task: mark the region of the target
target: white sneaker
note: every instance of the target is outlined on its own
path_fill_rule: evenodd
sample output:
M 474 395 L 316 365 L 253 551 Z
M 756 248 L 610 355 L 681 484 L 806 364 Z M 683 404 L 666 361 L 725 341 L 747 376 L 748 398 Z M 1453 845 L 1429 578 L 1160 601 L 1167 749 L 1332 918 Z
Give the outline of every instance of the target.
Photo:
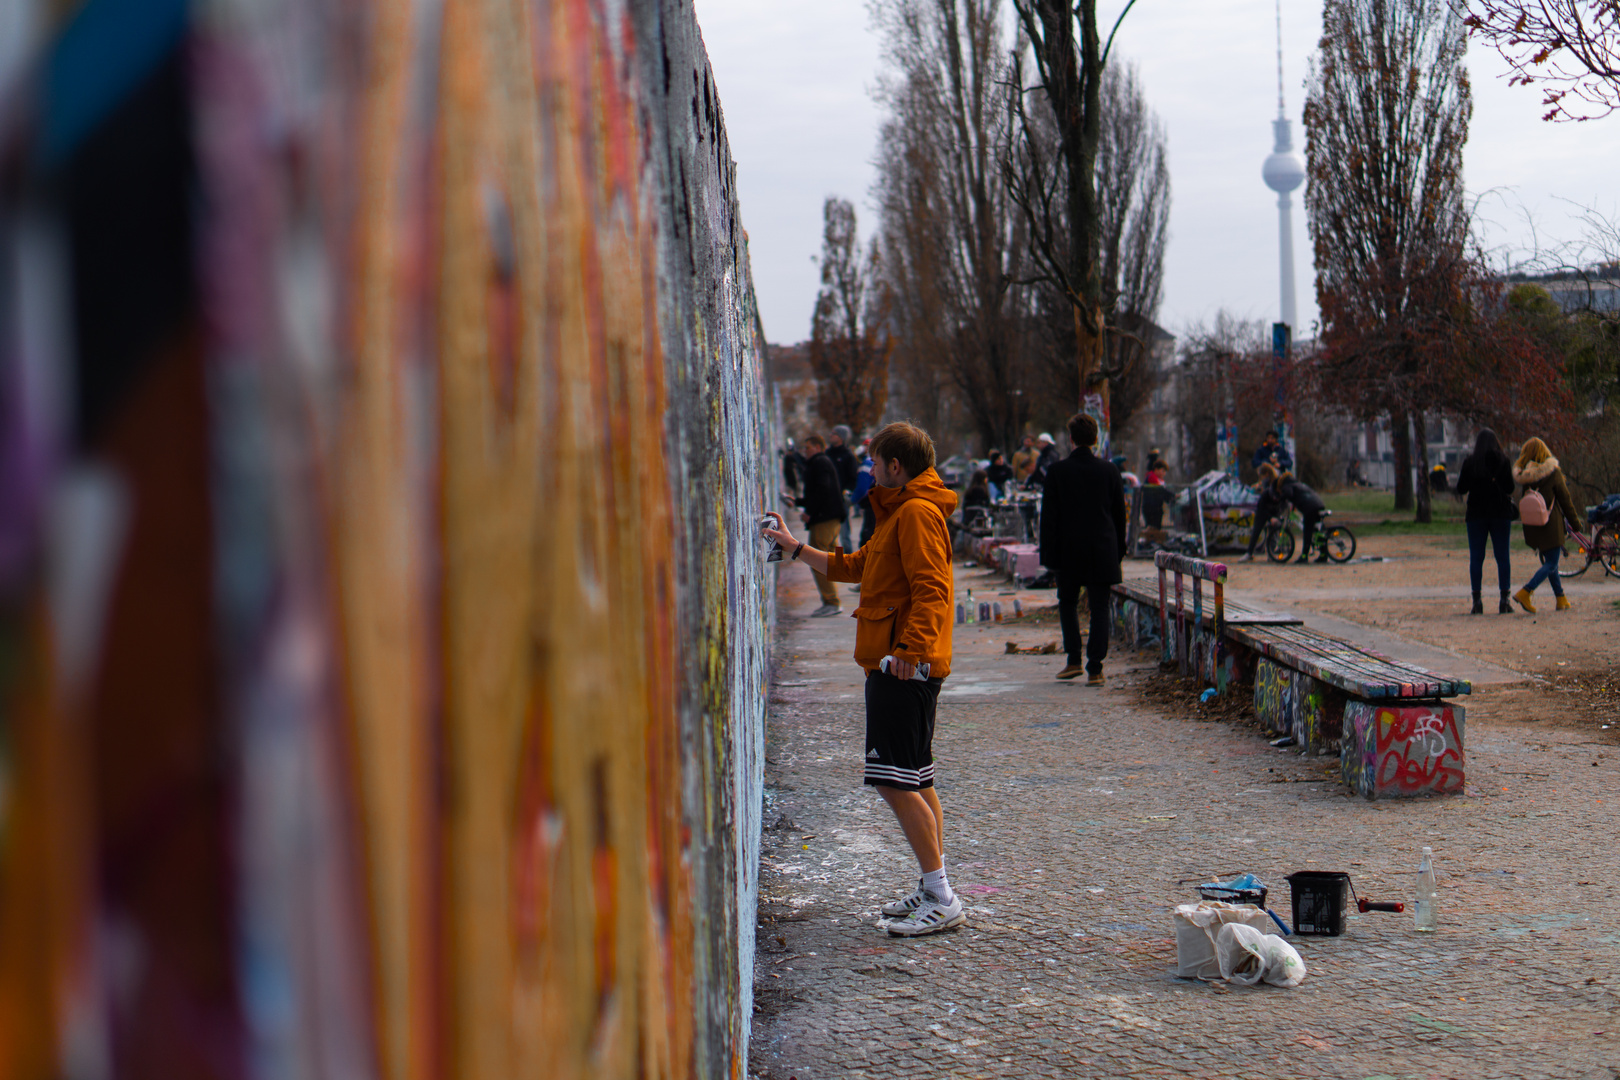
M 928 895 L 920 877 L 916 889 L 910 894 L 902 899 L 885 904 L 880 910 L 882 915 L 892 919 L 903 918 L 910 915 L 914 911 L 924 902 Z
M 810 617 L 826 617 L 841 614 L 841 607 L 833 604 L 824 604 L 812 613 Z
M 886 929 L 891 936 L 917 936 L 939 932 L 964 924 L 966 917 L 960 896 L 954 896 L 950 904 L 945 904 L 931 893 L 927 893 L 923 901 L 909 917 L 887 922 Z

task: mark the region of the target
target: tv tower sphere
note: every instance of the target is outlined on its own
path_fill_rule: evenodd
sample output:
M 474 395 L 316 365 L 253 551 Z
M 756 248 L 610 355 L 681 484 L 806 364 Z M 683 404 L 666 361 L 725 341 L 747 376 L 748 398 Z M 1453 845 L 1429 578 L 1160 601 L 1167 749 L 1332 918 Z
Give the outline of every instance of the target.
M 1272 190 L 1281 194 L 1289 193 L 1300 187 L 1306 176 L 1305 163 L 1301 155 L 1293 150 L 1289 120 L 1280 118 L 1273 122 L 1275 141 L 1275 150 L 1264 162 L 1262 174 L 1265 183 Z

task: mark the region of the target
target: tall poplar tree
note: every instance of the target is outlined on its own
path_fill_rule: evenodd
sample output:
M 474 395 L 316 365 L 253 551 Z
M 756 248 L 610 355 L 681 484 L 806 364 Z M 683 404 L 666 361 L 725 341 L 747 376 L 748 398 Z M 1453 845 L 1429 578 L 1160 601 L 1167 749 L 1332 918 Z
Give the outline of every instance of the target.
M 1305 202 L 1315 252 L 1317 296 L 1322 318 L 1320 372 L 1323 391 L 1362 418 L 1389 413 L 1396 436 L 1396 507 L 1413 506 L 1412 450 L 1421 476 L 1428 475 L 1426 415 L 1445 401 L 1446 379 L 1458 343 L 1454 330 L 1468 303 L 1468 227 L 1462 164 L 1473 101 L 1465 57 L 1466 29 L 1445 0 L 1326 0 L 1319 56 L 1313 65 L 1304 117 L 1308 181 Z M 1430 520 L 1427 483 L 1417 485 L 1417 521 Z

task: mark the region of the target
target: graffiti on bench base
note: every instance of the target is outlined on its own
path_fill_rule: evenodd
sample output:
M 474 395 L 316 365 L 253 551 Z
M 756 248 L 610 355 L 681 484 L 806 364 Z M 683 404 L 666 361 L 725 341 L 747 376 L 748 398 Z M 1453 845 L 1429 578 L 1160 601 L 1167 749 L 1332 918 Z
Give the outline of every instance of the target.
M 1346 784 L 1367 798 L 1461 793 L 1465 785 L 1464 707 L 1439 701 L 1391 706 L 1351 700 L 1344 709 L 1341 772 Z
M 1263 657 L 1257 662 L 1254 680 L 1254 709 L 1263 729 L 1269 733 L 1282 733 L 1291 731 L 1292 684 L 1295 674 L 1291 669 Z

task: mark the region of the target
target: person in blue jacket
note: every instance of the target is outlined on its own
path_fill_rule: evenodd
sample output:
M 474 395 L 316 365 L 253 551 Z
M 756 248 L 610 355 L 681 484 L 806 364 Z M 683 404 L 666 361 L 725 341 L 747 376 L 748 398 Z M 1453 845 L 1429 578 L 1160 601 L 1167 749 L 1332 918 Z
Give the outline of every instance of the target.
M 874 532 L 876 523 L 868 495 L 874 483 L 874 461 L 866 452 L 863 444 L 855 485 L 851 498 L 861 511 L 863 524 L 861 528 L 857 549 L 864 547 L 870 540 Z

